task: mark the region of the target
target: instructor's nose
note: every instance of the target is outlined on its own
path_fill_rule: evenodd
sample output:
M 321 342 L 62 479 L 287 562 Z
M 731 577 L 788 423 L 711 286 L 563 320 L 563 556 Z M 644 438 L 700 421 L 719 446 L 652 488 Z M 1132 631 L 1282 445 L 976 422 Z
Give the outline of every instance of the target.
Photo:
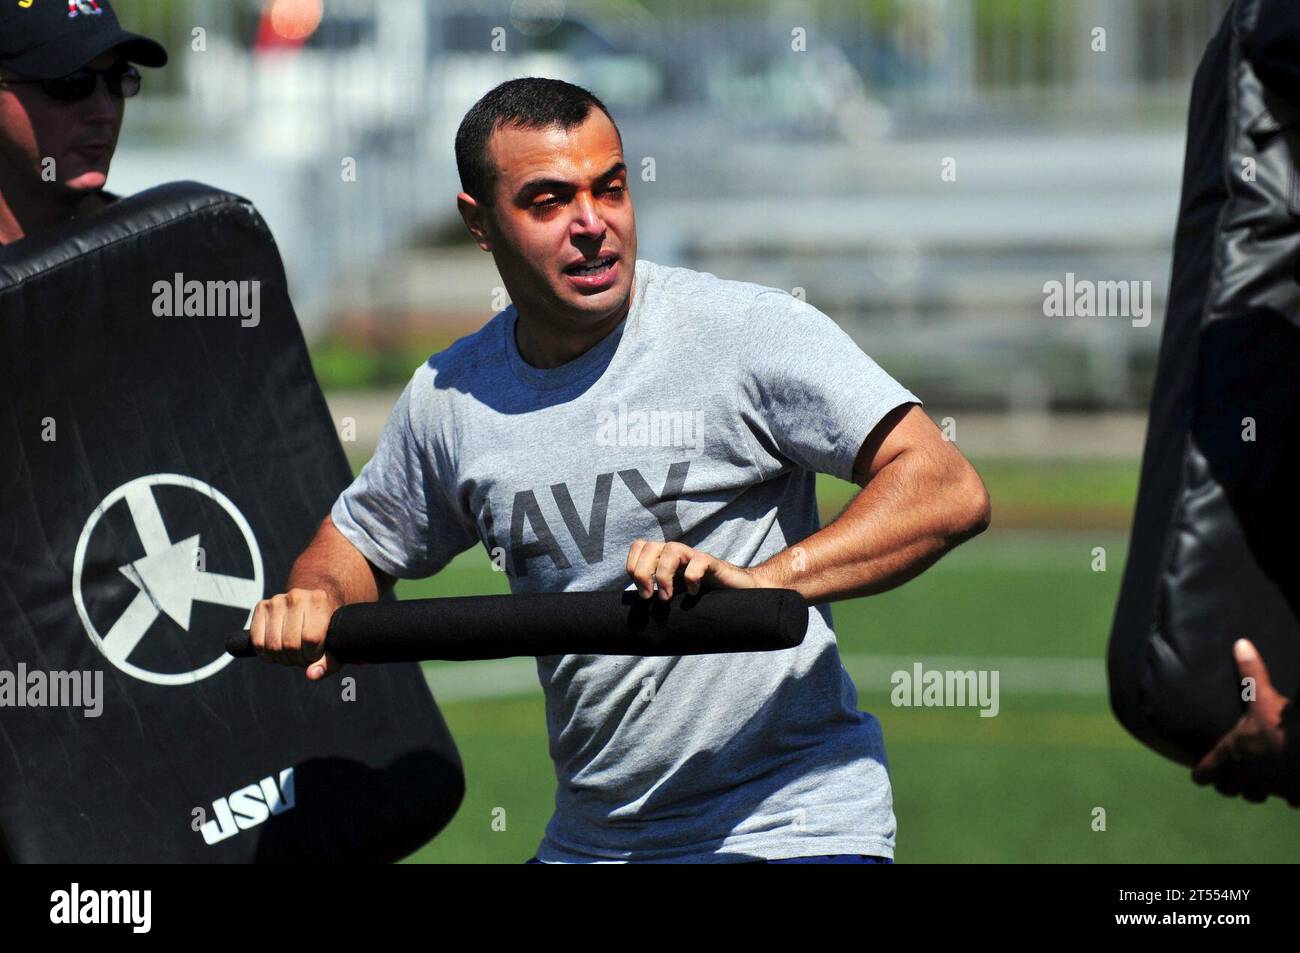
M 121 100 L 113 96 L 109 90 L 107 80 L 102 74 L 96 77 L 96 86 L 94 92 L 83 101 L 83 106 L 79 116 L 81 122 L 87 125 L 111 125 L 115 123 Z
M 606 225 L 598 213 L 595 203 L 590 193 L 580 193 L 575 200 L 574 207 L 576 213 L 572 225 L 572 229 L 575 237 L 603 237 L 606 230 Z

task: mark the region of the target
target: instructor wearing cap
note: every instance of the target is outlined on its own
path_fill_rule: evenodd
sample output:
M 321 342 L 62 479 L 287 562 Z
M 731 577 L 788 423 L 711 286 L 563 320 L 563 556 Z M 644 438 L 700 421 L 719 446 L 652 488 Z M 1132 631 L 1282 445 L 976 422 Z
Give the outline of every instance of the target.
M 159 68 L 167 63 L 167 55 L 160 43 L 122 29 L 108 0 L 0 0 L 0 246 L 68 220 L 92 214 L 114 200 L 103 191 L 123 120 L 125 100 L 139 91 L 141 77 L 133 64 Z

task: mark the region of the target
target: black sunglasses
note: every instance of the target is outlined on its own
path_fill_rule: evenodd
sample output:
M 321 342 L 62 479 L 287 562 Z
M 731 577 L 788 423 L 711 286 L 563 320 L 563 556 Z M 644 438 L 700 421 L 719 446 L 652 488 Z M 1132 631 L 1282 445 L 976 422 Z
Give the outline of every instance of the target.
M 103 70 L 82 69 L 62 77 L 49 80 L 30 79 L 16 80 L 0 80 L 0 86 L 32 84 L 40 85 L 43 91 L 53 99 L 64 102 L 76 102 L 91 96 L 97 87 L 98 76 L 103 75 L 111 95 L 120 98 L 131 98 L 139 92 L 141 84 L 141 73 L 130 65 L 120 65 Z

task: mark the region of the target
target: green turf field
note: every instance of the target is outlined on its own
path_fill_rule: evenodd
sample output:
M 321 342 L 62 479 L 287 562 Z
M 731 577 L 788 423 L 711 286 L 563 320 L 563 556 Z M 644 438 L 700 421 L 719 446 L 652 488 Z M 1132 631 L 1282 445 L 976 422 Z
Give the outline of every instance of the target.
M 832 611 L 845 664 L 859 687 L 860 707 L 876 714 L 884 728 L 898 820 L 898 862 L 1293 862 L 1300 857 L 1300 815 L 1275 799 L 1262 806 L 1224 798 L 1190 783 L 1189 772 L 1140 746 L 1113 720 L 1105 694 L 1104 651 L 1127 539 L 1113 515 L 1130 507 L 1136 485 L 1136 464 L 977 461 L 993 497 L 994 527 L 906 586 L 881 596 L 835 604 Z M 555 780 L 547 752 L 543 707 L 530 660 L 430 665 L 430 678 L 465 761 L 468 791 L 460 812 L 444 832 L 410 859 L 424 862 L 519 862 L 533 853 L 553 804 Z M 1001 673 L 1001 712 L 983 719 L 974 708 L 901 708 L 890 705 L 890 673 L 918 661 L 933 668 L 996 669 Z M 509 591 L 478 549 L 465 554 L 435 579 L 399 585 L 402 598 Z M 856 488 L 827 477 L 818 489 L 826 520 L 836 514 Z M 1105 549 L 1106 571 L 1093 571 L 1094 547 Z M 1012 529 L 999 529 L 999 512 L 1019 514 Z M 1105 831 L 1093 831 L 1094 809 L 1105 809 Z

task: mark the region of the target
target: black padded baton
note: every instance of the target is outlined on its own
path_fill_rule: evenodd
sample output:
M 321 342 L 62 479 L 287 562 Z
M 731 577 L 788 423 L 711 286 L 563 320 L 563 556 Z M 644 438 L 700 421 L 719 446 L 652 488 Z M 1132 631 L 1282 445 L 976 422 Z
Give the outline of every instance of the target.
M 635 591 L 558 593 L 476 596 L 344 605 L 333 614 L 326 638 L 327 650 L 342 662 L 388 662 L 438 660 L 471 660 L 571 654 L 666 656 L 779 650 L 799 646 L 806 632 L 809 606 L 797 591 L 786 589 L 711 589 L 694 596 L 679 591 L 670 600 L 644 599 Z M 255 656 L 247 630 L 229 640 L 227 652 L 238 657 Z

